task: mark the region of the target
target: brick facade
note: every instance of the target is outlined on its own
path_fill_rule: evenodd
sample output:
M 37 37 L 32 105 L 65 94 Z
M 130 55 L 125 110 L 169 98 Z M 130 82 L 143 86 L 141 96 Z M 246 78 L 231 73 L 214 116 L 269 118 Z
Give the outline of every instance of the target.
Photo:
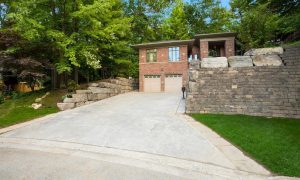
M 208 39 L 200 39 L 200 55 L 201 59 L 204 58 L 208 57 L 209 53 L 209 43 L 212 42 L 216 42 L 221 41 L 219 42 L 224 42 L 224 46 L 223 50 L 225 47 L 225 55 L 221 49 L 221 56 L 223 56 L 227 57 L 227 58 L 231 56 L 235 56 L 235 37 L 227 37 L 225 38 L 220 38 L 212 39 L 214 38 Z
M 208 41 L 204 41 L 200 40 L 200 55 L 201 59 L 207 57 L 209 53 L 209 46 Z
M 190 69 L 189 76 L 190 76 L 189 87 L 186 103 L 186 113 L 213 113 L 236 114 L 243 114 L 263 116 L 284 117 L 300 118 L 300 46 L 286 48 L 282 58 L 286 66 L 270 66 L 234 68 L 226 68 L 206 69 L 202 68 Z
M 150 49 L 157 49 L 157 62 L 149 63 L 146 62 L 146 51 L 148 48 L 140 48 L 139 51 L 139 90 L 143 92 L 144 90 L 144 76 L 147 75 L 160 75 L 161 79 L 161 90 L 163 93 L 164 89 L 165 75 L 170 74 L 181 74 L 183 79 L 183 83 L 186 84 L 188 80 L 188 49 L 187 45 L 180 45 L 180 61 L 176 62 L 169 62 L 168 59 L 168 48 L 170 47 L 165 47 L 149 48 Z
M 227 58 L 231 56 L 235 56 L 235 38 L 230 38 L 226 40 L 225 43 L 225 55 Z

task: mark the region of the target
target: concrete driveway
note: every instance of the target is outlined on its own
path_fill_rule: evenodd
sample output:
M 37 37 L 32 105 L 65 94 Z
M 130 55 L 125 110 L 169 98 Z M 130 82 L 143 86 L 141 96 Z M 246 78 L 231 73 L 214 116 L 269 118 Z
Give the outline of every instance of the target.
M 78 108 L 62 112 L 28 123 L 22 127 L 13 129 L 0 135 L 0 179 L 200 179 L 218 179 L 247 178 L 265 179 L 270 175 L 268 171 L 244 155 L 237 149 L 204 126 L 184 115 L 184 104 L 179 94 L 155 93 L 139 93 L 135 92 L 120 95 Z

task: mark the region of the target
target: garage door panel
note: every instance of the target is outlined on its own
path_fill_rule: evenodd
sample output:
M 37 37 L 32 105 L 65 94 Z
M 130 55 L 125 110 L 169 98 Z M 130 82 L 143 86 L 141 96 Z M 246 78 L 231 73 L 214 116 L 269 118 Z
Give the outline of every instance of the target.
M 166 75 L 165 80 L 165 92 L 180 92 L 182 87 L 182 75 Z
M 145 75 L 144 80 L 144 92 L 161 92 L 161 80 L 160 76 L 156 75 Z

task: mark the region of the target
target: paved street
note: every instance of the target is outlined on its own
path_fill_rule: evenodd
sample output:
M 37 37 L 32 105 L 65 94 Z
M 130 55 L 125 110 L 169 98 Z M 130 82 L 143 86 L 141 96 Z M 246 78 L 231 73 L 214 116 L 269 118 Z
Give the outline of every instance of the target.
M 22 127 L 13 129 L 0 135 L 0 179 L 200 179 L 230 179 L 234 178 L 257 179 L 266 179 L 269 172 L 246 156 L 237 149 L 202 125 L 183 114 L 184 110 L 184 102 L 179 94 L 155 93 L 140 93 L 135 92 L 120 95 L 78 108 L 62 112 L 28 123 Z

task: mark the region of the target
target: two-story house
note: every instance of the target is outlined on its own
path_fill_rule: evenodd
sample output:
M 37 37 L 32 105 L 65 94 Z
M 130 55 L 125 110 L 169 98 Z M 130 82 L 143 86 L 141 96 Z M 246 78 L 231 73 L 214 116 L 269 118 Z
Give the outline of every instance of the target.
M 203 34 L 195 35 L 194 39 L 188 40 L 177 40 L 153 42 L 134 45 L 139 51 L 139 90 L 142 92 L 176 92 L 180 91 L 182 86 L 186 86 L 188 79 L 188 64 L 190 60 L 200 60 L 206 57 L 227 57 L 235 55 L 235 39 L 236 33 L 214 33 L 210 34 Z

